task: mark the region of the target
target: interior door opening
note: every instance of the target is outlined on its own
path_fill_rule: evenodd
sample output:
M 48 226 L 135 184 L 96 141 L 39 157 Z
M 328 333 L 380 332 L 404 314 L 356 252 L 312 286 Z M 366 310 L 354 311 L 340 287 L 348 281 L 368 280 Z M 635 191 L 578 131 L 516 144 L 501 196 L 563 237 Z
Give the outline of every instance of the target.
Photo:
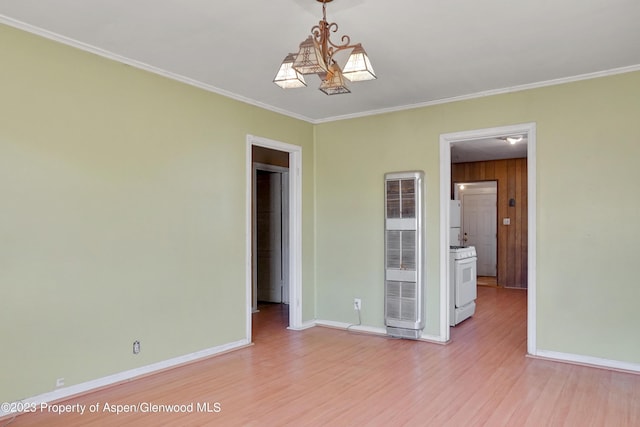
M 301 330 L 313 326 L 312 322 L 303 323 L 302 316 L 303 299 L 302 290 L 302 178 L 303 174 L 302 161 L 302 147 L 248 134 L 246 138 L 245 163 L 246 167 L 245 240 L 245 338 L 247 342 L 254 342 L 254 298 L 257 294 L 254 263 L 257 258 L 254 254 L 255 225 L 254 204 L 256 163 L 261 164 L 271 172 L 282 172 L 282 191 L 287 196 L 283 198 L 289 206 L 283 207 L 288 224 L 283 225 L 283 274 L 288 284 L 288 299 L 291 304 L 276 304 L 287 308 L 287 313 L 282 315 L 277 327 L 286 327 L 293 330 Z
M 497 253 L 498 242 L 497 227 L 497 215 L 498 183 L 494 180 L 489 181 L 461 182 L 454 182 L 454 198 L 461 201 L 461 233 L 463 244 L 467 246 L 475 246 L 477 254 L 477 266 L 478 284 L 485 285 L 501 285 L 497 278 L 498 264 Z
M 278 312 L 287 314 L 274 317 L 282 323 L 281 327 L 289 326 L 288 320 L 290 292 L 289 267 L 289 153 L 264 147 L 252 146 L 252 269 L 252 289 L 251 293 L 252 313 L 258 313 L 261 309 L 276 310 L 272 305 L 279 304 Z M 268 316 L 252 315 L 254 336 L 259 325 L 255 324 Z
M 279 303 L 289 304 L 289 289 L 286 271 L 286 232 L 286 194 L 283 190 L 287 172 L 265 170 L 258 164 L 255 177 L 256 196 L 255 201 L 255 254 L 256 302 Z
M 444 134 L 440 135 L 440 245 L 441 249 L 440 272 L 440 339 L 445 342 L 450 340 L 449 313 L 450 294 L 449 290 L 450 276 L 449 266 L 450 260 L 449 248 L 451 236 L 450 231 L 450 219 L 451 199 L 454 194 L 454 183 L 487 180 L 498 180 L 498 222 L 498 248 L 503 247 L 498 256 L 498 278 L 501 274 L 501 269 L 506 268 L 506 273 L 511 277 L 523 277 L 526 284 L 527 294 L 527 350 L 529 354 L 537 354 L 536 329 L 536 123 L 530 123 L 515 125 Z M 493 164 L 480 163 L 485 160 L 470 160 L 459 157 L 466 154 L 483 155 L 491 151 L 494 146 L 504 154 L 492 158 L 496 160 Z M 505 243 L 512 248 L 519 248 L 520 253 L 517 259 L 508 257 L 515 251 L 505 250 Z M 514 217 L 518 221 L 519 233 L 513 233 Z M 464 154 L 456 149 L 462 145 L 469 150 Z M 504 180 L 486 174 L 504 174 Z M 502 191 L 501 184 L 509 185 L 509 191 Z M 519 151 L 520 155 L 512 156 L 513 151 Z M 524 141 L 526 143 L 519 148 L 517 144 Z M 508 231 L 501 233 L 501 227 Z M 501 235 L 507 239 L 504 243 Z M 501 256 L 506 256 L 504 263 Z M 470 163 L 462 166 L 457 164 Z

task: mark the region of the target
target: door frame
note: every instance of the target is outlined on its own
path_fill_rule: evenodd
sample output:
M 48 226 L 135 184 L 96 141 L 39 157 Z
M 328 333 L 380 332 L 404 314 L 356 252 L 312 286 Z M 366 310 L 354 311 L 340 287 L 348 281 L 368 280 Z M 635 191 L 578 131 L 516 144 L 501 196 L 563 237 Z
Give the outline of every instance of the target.
M 282 279 L 285 289 L 283 289 L 282 302 L 289 303 L 289 288 L 290 284 L 288 267 L 289 253 L 289 201 L 289 168 L 256 162 L 253 165 L 252 179 L 255 184 L 258 171 L 264 171 L 272 173 L 278 173 L 281 177 L 281 182 L 280 191 L 283 196 L 281 200 L 282 242 L 281 254 L 282 260 Z M 257 312 L 257 226 L 257 190 L 255 185 L 253 185 L 252 196 L 252 296 L 252 312 Z
M 302 329 L 302 190 L 302 147 L 248 134 L 246 138 L 245 169 L 246 173 L 245 246 L 245 297 L 246 319 L 246 340 L 251 343 L 253 306 L 252 295 L 253 283 L 252 242 L 253 238 L 252 227 L 252 200 L 253 196 L 252 185 L 253 170 L 252 151 L 252 146 L 259 146 L 289 153 L 289 175 L 288 184 L 289 214 L 288 239 L 289 243 L 288 266 L 289 288 L 289 329 Z
M 527 142 L 528 228 L 528 279 L 527 302 L 527 352 L 531 355 L 537 355 L 536 328 L 537 324 L 536 309 L 536 292 L 537 288 L 536 279 L 536 225 L 536 122 L 522 124 L 442 134 L 440 136 L 440 284 L 440 339 L 444 342 L 450 341 L 449 310 L 449 218 L 449 203 L 451 192 L 451 144 L 457 142 L 502 137 L 515 134 L 527 135 Z

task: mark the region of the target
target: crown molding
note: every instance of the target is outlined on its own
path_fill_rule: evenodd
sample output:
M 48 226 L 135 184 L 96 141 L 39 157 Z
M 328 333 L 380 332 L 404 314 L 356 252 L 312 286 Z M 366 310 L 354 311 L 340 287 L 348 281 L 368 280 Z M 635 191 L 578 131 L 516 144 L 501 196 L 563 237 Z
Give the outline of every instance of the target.
M 313 119 L 306 116 L 272 106 L 250 98 L 198 81 L 194 79 L 153 66 L 109 51 L 32 25 L 23 22 L 0 14 L 0 23 L 62 44 L 118 62 L 179 82 L 210 92 L 267 110 L 307 122 L 313 123 Z
M 103 57 L 115 61 L 186 84 L 191 86 L 270 111 L 313 124 L 321 124 L 331 122 L 371 116 L 408 110 L 497 95 L 510 93 L 609 76 L 631 72 L 640 71 L 640 64 L 549 80 L 527 84 L 478 92 L 476 93 L 399 106 L 315 119 L 287 110 L 276 107 L 190 78 L 185 76 L 162 69 L 94 46 L 26 23 L 0 14 L 0 23 Z
M 313 123 L 317 124 L 370 116 L 420 108 L 485 97 L 516 92 L 545 87 L 610 76 L 638 71 L 640 71 L 640 64 L 622 67 L 590 73 L 532 83 L 504 88 L 485 91 L 453 97 L 395 107 L 367 111 L 315 120 Z

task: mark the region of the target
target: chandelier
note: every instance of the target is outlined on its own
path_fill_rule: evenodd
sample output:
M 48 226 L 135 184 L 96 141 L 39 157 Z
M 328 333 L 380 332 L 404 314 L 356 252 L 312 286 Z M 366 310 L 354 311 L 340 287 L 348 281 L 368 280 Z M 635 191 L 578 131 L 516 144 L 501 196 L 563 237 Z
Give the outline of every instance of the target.
M 351 44 L 350 36 L 344 35 L 341 39 L 341 44 L 334 44 L 330 38 L 330 33 L 337 31 L 338 27 L 337 23 L 328 23 L 326 19 L 326 4 L 333 0 L 316 0 L 322 3 L 323 17 L 319 24 L 311 28 L 311 35 L 299 45 L 299 53 L 289 53 L 283 61 L 273 81 L 279 86 L 286 89 L 291 88 L 305 87 L 306 85 L 303 75 L 316 74 L 320 77 L 321 81 L 319 89 L 327 95 L 350 93 L 344 78 L 352 82 L 377 79 L 369 59 L 361 44 Z M 342 70 L 334 58 L 335 53 L 348 49 L 352 51 L 343 69 Z

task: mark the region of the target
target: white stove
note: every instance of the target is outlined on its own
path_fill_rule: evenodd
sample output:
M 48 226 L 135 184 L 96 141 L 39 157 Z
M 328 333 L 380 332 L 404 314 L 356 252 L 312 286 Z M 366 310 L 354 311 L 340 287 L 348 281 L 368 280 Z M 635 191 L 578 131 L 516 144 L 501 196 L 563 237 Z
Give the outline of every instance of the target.
M 456 259 L 462 259 L 476 257 L 477 259 L 477 254 L 474 246 L 450 246 L 450 256 Z
M 449 306 L 450 316 L 450 325 L 454 326 L 473 315 L 476 307 L 475 301 L 477 296 L 477 254 L 474 246 L 450 246 L 450 302 Z

